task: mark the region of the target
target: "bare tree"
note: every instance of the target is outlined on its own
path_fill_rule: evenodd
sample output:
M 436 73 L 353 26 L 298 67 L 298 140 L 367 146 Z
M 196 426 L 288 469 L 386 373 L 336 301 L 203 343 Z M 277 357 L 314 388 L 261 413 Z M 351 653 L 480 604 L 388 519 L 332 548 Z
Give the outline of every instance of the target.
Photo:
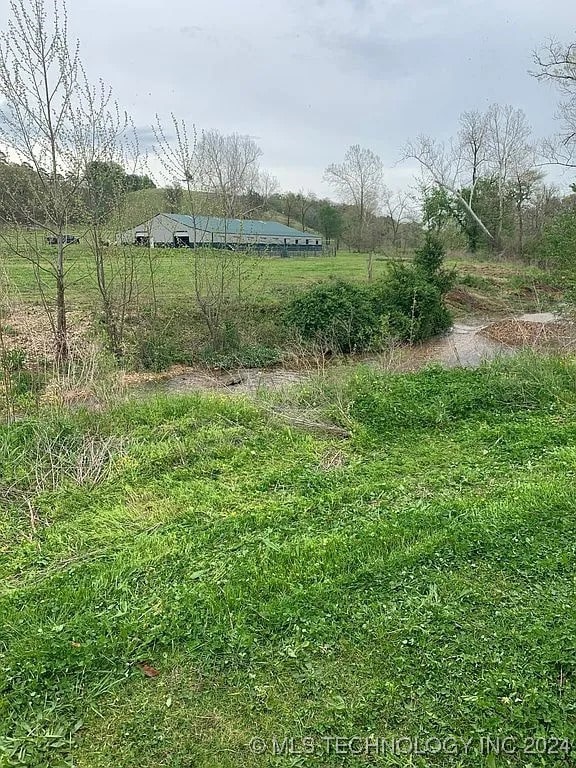
M 202 187 L 216 197 L 220 203 L 223 215 L 230 218 L 236 218 L 241 213 L 243 196 L 250 190 L 257 189 L 259 184 L 259 170 L 258 161 L 262 153 L 255 141 L 251 137 L 238 134 L 222 135 L 218 131 L 213 130 L 203 133 L 198 143 L 197 152 Z
M 566 45 L 552 39 L 545 48 L 534 53 L 534 61 L 538 70 L 532 73 L 537 79 L 553 83 L 564 97 L 558 108 L 557 118 L 562 126 L 559 135 L 546 141 L 544 145 L 544 152 L 549 162 L 572 168 L 576 167 L 576 43 Z
M 145 158 L 141 158 L 137 133 L 126 116 L 115 110 L 101 114 L 97 123 L 98 134 L 104 139 L 98 147 L 91 146 L 85 160 L 87 170 L 81 192 L 85 208 L 84 215 L 88 227 L 83 236 L 94 261 L 97 285 L 100 297 L 101 318 L 110 349 L 119 360 L 123 355 L 123 344 L 127 317 L 138 301 L 142 288 L 153 288 L 154 278 L 154 265 L 145 249 L 135 249 L 116 239 L 115 233 L 123 229 L 128 210 L 127 189 L 127 170 L 133 178 Z
M 211 147 L 213 167 L 217 172 L 215 187 L 211 182 L 206 185 L 206 157 L 207 145 L 202 143 L 208 134 L 204 134 L 197 143 L 195 126 L 188 127 L 184 121 L 179 121 L 172 114 L 171 125 L 174 137 L 171 141 L 157 116 L 154 129 L 156 137 L 155 151 L 165 176 L 181 184 L 194 224 L 195 239 L 191 252 L 191 267 L 193 271 L 195 304 L 205 323 L 212 345 L 216 348 L 221 348 L 225 342 L 226 323 L 230 320 L 229 310 L 233 302 L 241 300 L 248 284 L 258 279 L 259 273 L 256 263 L 251 253 L 233 244 L 228 244 L 215 252 L 196 227 L 198 199 L 205 206 L 198 194 L 198 188 L 207 185 L 210 195 L 218 193 L 227 213 L 231 215 L 241 203 L 244 184 L 254 182 L 255 160 L 248 162 L 248 158 L 255 155 L 244 142 L 245 137 L 220 137 L 214 131 L 208 142 Z M 247 165 L 236 156 L 237 151 L 244 155 Z M 256 158 L 261 151 L 256 147 Z
M 299 217 L 301 222 L 302 230 L 306 231 L 306 217 L 309 210 L 316 204 L 316 196 L 311 192 L 305 193 L 303 189 L 300 189 L 297 194 L 296 197 L 299 210 Z
M 458 145 L 463 167 L 468 173 L 470 177 L 470 191 L 469 204 L 473 207 L 476 184 L 481 177 L 488 160 L 488 122 L 485 114 L 475 111 L 463 113 L 460 118 L 460 127 L 458 135 Z
M 553 185 L 540 184 L 535 187 L 525 219 L 528 223 L 528 226 L 535 237 L 540 237 L 547 222 L 551 220 L 562 209 L 562 195 L 559 188 Z
M 198 148 L 198 133 L 195 124 L 188 125 L 184 120 L 180 120 L 172 113 L 170 117 L 169 129 L 166 131 L 158 114 L 152 127 L 156 142 L 153 151 L 159 162 L 161 175 L 174 191 L 178 190 L 172 201 L 185 205 L 187 211 L 194 221 L 197 216 L 211 214 L 213 206 L 203 188 L 202 166 Z M 203 234 L 198 235 L 200 230 L 194 227 L 195 240 L 194 245 L 201 245 L 205 239 Z
M 373 152 L 358 145 L 352 145 L 348 150 L 342 163 L 329 165 L 326 170 L 324 178 L 336 191 L 343 202 L 355 206 L 357 213 L 358 239 L 362 241 L 364 227 L 369 216 L 375 214 L 378 209 L 383 170 L 381 159 Z
M 67 12 L 64 0 L 55 0 L 54 6 L 48 11 L 44 0 L 10 0 L 11 14 L 6 31 L 0 35 L 0 94 L 4 101 L 0 111 L 0 141 L 13 157 L 30 168 L 28 195 L 31 205 L 8 216 L 7 225 L 24 220 L 25 226 L 18 237 L 7 234 L 3 239 L 13 253 L 28 260 L 32 264 L 41 298 L 52 328 L 57 362 L 64 362 L 69 356 L 66 289 L 68 271 L 69 225 L 83 219 L 79 206 L 88 160 L 105 155 L 111 117 L 111 92 L 101 84 L 95 88 L 90 86 L 80 61 L 78 43 L 71 44 L 68 38 Z M 50 299 L 46 289 L 46 277 L 55 282 L 55 300 Z M 46 248 L 46 238 L 53 242 L 53 248 Z
M 291 226 L 292 214 L 297 204 L 297 196 L 292 192 L 286 192 L 282 197 L 282 202 L 283 212 L 286 217 L 287 221 L 287 226 Z
M 529 171 L 535 166 L 535 152 L 529 141 L 531 131 L 524 112 L 509 105 L 502 106 L 495 104 L 490 107 L 486 116 L 486 140 L 488 161 L 490 170 L 497 182 L 499 211 L 496 238 L 500 243 L 503 231 L 505 198 L 508 191 L 508 185 L 521 179 L 526 178 Z
M 11 14 L 7 30 L 0 37 L 0 93 L 4 100 L 0 124 L 0 137 L 4 145 L 22 162 L 29 164 L 34 172 L 34 184 L 31 191 L 37 199 L 40 214 L 37 221 L 29 222 L 56 238 L 56 256 L 41 267 L 41 259 L 35 247 L 18 249 L 19 254 L 32 259 L 38 275 L 42 269 L 50 270 L 56 280 L 56 317 L 49 313 L 54 333 L 57 359 L 61 361 L 68 357 L 68 345 L 65 288 L 65 232 L 71 207 L 79 183 L 75 152 L 75 132 L 72 126 L 73 104 L 80 75 L 78 48 L 71 48 L 68 42 L 65 5 L 56 5 L 54 17 L 50 19 L 42 1 L 13 0 L 10 4 Z M 70 172 L 77 177 L 70 180 Z
M 411 193 L 402 191 L 392 192 L 384 186 L 382 193 L 383 207 L 384 214 L 388 218 L 388 222 L 392 235 L 392 247 L 398 247 L 399 243 L 401 225 L 413 219 L 414 217 L 414 212 L 412 207 L 413 197 Z
M 447 146 L 426 136 L 421 136 L 406 145 L 403 159 L 414 159 L 419 163 L 424 176 L 425 183 L 431 183 L 444 189 L 452 195 L 463 207 L 477 224 L 490 241 L 494 242 L 495 238 L 461 190 L 464 185 L 463 172 L 464 163 L 460 147 L 452 142 Z
M 501 244 L 504 222 L 505 202 L 511 183 L 525 176 L 535 165 L 535 151 L 530 142 L 531 131 L 523 111 L 507 105 L 503 106 L 495 104 L 484 114 L 477 112 L 464 113 L 460 119 L 460 128 L 457 139 L 446 145 L 423 136 L 408 144 L 404 157 L 418 160 L 427 181 L 446 189 L 467 212 L 493 244 Z M 498 217 L 495 231 L 490 231 L 475 208 L 475 193 L 478 182 L 487 176 L 496 182 L 498 198 Z
M 258 191 L 262 198 L 265 204 L 267 204 L 271 197 L 277 193 L 279 189 L 279 183 L 277 177 L 267 171 L 263 171 L 259 173 L 258 182 Z
M 517 166 L 514 171 L 514 176 L 511 183 L 511 189 L 516 209 L 517 225 L 517 241 L 518 255 L 522 257 L 524 254 L 525 240 L 525 209 L 527 205 L 533 198 L 543 177 L 542 173 L 534 169 L 523 169 Z
M 196 127 L 193 123 L 190 127 L 182 120 L 178 120 L 172 112 L 170 118 L 170 130 L 166 131 L 158 114 L 155 117 L 155 121 L 152 128 L 156 143 L 153 151 L 160 162 L 162 175 L 165 181 L 174 187 L 183 188 L 191 199 L 194 192 L 198 190 L 201 185 L 202 181 L 198 151 L 198 141 Z M 172 131 L 173 138 L 169 135 Z

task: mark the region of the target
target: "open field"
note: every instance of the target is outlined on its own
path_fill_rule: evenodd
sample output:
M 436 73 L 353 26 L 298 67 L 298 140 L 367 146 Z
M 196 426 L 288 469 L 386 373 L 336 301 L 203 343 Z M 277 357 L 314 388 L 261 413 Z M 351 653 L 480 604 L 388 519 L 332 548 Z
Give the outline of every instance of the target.
M 336 257 L 322 256 L 279 258 L 241 256 L 226 269 L 224 311 L 220 321 L 221 341 L 215 345 L 194 289 L 194 253 L 186 249 L 129 249 L 127 264 L 121 261 L 126 254 L 110 247 L 105 253 L 109 277 L 125 267 L 134 271 L 131 299 L 127 306 L 122 341 L 122 366 L 130 370 L 167 370 L 171 365 L 206 366 L 226 369 L 263 367 L 281 364 L 295 366 L 315 352 L 305 347 L 285 322 L 284 306 L 296 294 L 318 282 L 336 278 L 367 283 L 368 254 L 340 252 Z M 487 321 L 526 313 L 565 309 L 568 291 L 556 275 L 518 262 L 474 258 L 462 253 L 451 253 L 445 267 L 456 270 L 456 283 L 445 299 L 454 319 Z M 0 268 L 0 294 L 6 347 L 24 355 L 27 366 L 43 371 L 50 366 L 54 351 L 53 336 L 30 262 L 5 255 Z M 93 261 L 83 246 L 70 246 L 67 279 L 68 328 L 75 359 L 85 359 L 91 346 L 106 344 L 102 323 L 103 303 L 99 294 Z M 219 282 L 222 252 L 202 257 L 200 271 L 211 276 L 204 286 L 203 300 Z M 398 254 L 371 255 L 374 282 L 385 275 Z M 49 275 L 43 275 L 43 292 L 49 303 L 54 300 L 54 286 Z M 114 283 L 112 305 L 122 306 L 122 283 Z M 402 257 L 410 261 L 412 253 Z
M 351 433 L 345 440 L 280 425 L 258 406 L 240 399 L 203 396 L 153 399 L 103 412 L 40 418 L 0 427 L 0 493 L 3 498 L 0 551 L 2 635 L 0 740 L 8 765 L 143 768 L 279 766 L 545 766 L 574 764 L 565 751 L 576 738 L 575 635 L 576 498 L 572 486 L 576 464 L 576 370 L 573 362 L 529 357 L 468 370 L 382 376 L 360 370 L 337 391 L 326 381 L 289 395 L 287 404 L 303 412 L 312 405 Z M 457 741 L 457 753 L 437 752 L 437 741 L 422 755 L 337 753 L 327 737 L 375 736 Z M 481 737 L 514 737 L 511 753 L 482 753 Z M 273 756 L 273 743 L 292 736 L 294 753 Z M 297 756 L 304 736 L 315 737 L 315 755 Z M 264 741 L 263 754 L 253 754 L 247 744 L 256 736 Z
M 486 310 L 495 307 L 529 308 L 539 306 L 546 308 L 558 298 L 560 293 L 549 272 L 515 262 L 487 260 L 479 255 L 477 259 L 463 254 L 451 254 L 446 261 L 446 266 L 456 268 L 460 276 L 460 298 L 466 305 L 467 293 L 472 303 L 486 299 Z M 337 256 L 312 256 L 285 258 L 263 258 L 247 259 L 243 269 L 247 274 L 246 283 L 247 299 L 270 300 L 281 298 L 292 290 L 302 288 L 314 282 L 335 278 L 367 281 L 368 254 L 339 252 Z M 192 256 L 189 251 L 181 249 L 154 249 L 151 262 L 148 257 L 149 250 L 133 248 L 135 267 L 143 300 L 151 296 L 151 273 L 158 299 L 165 303 L 188 301 L 194 292 Z M 98 296 L 94 264 L 81 245 L 71 247 L 69 253 L 68 293 L 72 309 L 94 309 Z M 24 260 L 10 255 L 0 249 L 0 279 L 27 303 L 39 303 L 39 298 L 32 266 Z M 400 257 L 392 253 L 373 256 L 373 275 L 375 279 L 384 274 L 389 263 L 397 258 L 411 258 L 410 254 Z M 50 290 L 50 280 L 46 277 L 46 287 Z M 114 249 L 110 249 L 110 257 L 114 256 Z

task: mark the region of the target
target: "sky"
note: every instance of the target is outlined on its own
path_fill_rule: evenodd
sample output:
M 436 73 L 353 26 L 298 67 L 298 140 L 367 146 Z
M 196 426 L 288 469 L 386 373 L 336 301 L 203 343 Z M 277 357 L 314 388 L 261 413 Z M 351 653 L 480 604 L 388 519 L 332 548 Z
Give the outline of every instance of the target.
M 116 98 L 131 114 L 144 142 L 153 141 L 149 128 L 156 112 L 167 124 L 171 112 L 201 128 L 252 135 L 263 150 L 262 165 L 278 177 L 282 189 L 310 190 L 322 196 L 331 192 L 323 177 L 326 166 L 342 159 L 349 145 L 357 143 L 379 154 L 385 166 L 385 183 L 392 189 L 406 189 L 413 181 L 415 166 L 400 161 L 405 140 L 423 133 L 445 141 L 456 132 L 459 115 L 465 110 L 484 109 L 495 102 L 523 108 L 537 137 L 551 135 L 557 128 L 554 117 L 559 97 L 551 85 L 538 82 L 530 74 L 533 50 L 552 38 L 576 41 L 576 14 L 573 0 L 121 0 L 67 0 L 71 33 L 80 39 L 82 56 L 91 78 L 101 77 L 114 88 Z M 7 0 L 3 0 L 0 21 L 7 13 Z M 554 180 L 568 184 L 555 171 Z

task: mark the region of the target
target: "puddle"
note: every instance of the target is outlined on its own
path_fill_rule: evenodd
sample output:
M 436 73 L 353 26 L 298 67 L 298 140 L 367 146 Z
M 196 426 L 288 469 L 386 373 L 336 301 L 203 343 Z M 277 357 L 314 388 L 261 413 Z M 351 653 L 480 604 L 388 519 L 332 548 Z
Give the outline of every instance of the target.
M 462 366 L 473 367 L 502 355 L 513 355 L 523 347 L 538 346 L 573 348 L 576 340 L 576 333 L 573 324 L 552 313 L 532 313 L 513 318 L 477 317 L 464 319 L 456 323 L 448 334 L 413 346 L 399 346 L 389 353 L 352 357 L 343 362 L 340 357 L 333 365 L 343 365 L 360 362 L 385 370 L 400 371 L 415 371 L 434 363 L 450 367 Z M 195 369 L 179 369 L 178 372 L 165 374 L 162 378 L 146 382 L 136 388 L 141 392 L 150 391 L 174 393 L 182 393 L 200 391 L 216 391 L 221 394 L 253 394 L 261 390 L 276 390 L 305 382 L 315 375 L 314 369 L 279 369 L 244 369 L 225 373 L 204 371 Z

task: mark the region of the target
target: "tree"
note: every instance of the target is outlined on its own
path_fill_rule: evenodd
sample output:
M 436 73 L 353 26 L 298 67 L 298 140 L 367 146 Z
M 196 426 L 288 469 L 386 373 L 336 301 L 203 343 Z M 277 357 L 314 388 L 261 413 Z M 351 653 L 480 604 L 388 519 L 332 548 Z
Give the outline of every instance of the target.
M 251 137 L 238 134 L 222 135 L 218 131 L 212 130 L 203 133 L 197 145 L 197 154 L 199 178 L 202 187 L 217 198 L 222 214 L 229 218 L 237 218 L 242 212 L 242 198 L 250 190 L 257 190 L 259 182 L 259 168 L 258 161 L 262 153 L 255 141 Z
M 470 203 L 472 205 L 476 183 L 481 177 L 488 160 L 488 122 L 486 116 L 477 111 L 464 112 L 460 117 L 460 127 L 458 135 L 459 148 L 464 167 L 468 169 L 471 190 Z
M 473 112 L 464 113 L 460 119 L 460 127 L 457 137 L 446 144 L 437 142 L 428 137 L 422 136 L 407 144 L 404 157 L 418 160 L 424 176 L 424 187 L 435 185 L 445 190 L 456 204 L 455 211 L 460 211 L 474 223 L 469 228 L 469 235 L 476 229 L 477 235 L 471 242 L 484 238 L 493 246 L 500 247 L 505 227 L 507 199 L 510 195 L 510 185 L 513 179 L 528 173 L 535 166 L 535 151 L 530 141 L 531 130 L 521 109 L 494 104 L 484 114 Z M 495 181 L 499 216 L 491 223 L 481 212 L 477 197 L 479 185 L 483 182 L 485 191 Z
M 355 207 L 357 213 L 356 220 L 358 245 L 362 244 L 365 224 L 369 216 L 375 214 L 378 208 L 382 181 L 383 168 L 381 159 L 373 152 L 358 145 L 352 145 L 348 150 L 342 163 L 329 165 L 326 170 L 324 178 L 336 191 L 342 201 Z
M 119 163 L 111 161 L 93 160 L 87 164 L 83 185 L 86 197 L 86 208 L 89 213 L 93 223 L 102 223 L 106 221 L 117 207 L 119 198 L 123 197 L 126 192 L 126 174 L 124 169 Z
M 478 178 L 474 186 L 466 187 L 461 190 L 462 197 L 469 202 L 473 201 L 475 211 L 491 232 L 496 232 L 500 228 L 500 236 L 503 232 L 511 233 L 513 226 L 513 213 L 510 207 L 511 199 L 508 186 L 504 188 L 505 195 L 501 199 L 498 179 L 492 175 Z M 452 207 L 454 221 L 456 222 L 467 240 L 469 250 L 473 253 L 482 247 L 495 247 L 498 241 L 488 239 L 477 223 L 458 200 L 454 199 Z
M 457 145 L 452 142 L 447 146 L 425 136 L 421 136 L 406 145 L 403 159 L 414 159 L 420 164 L 424 177 L 424 187 L 437 186 L 443 189 L 459 202 L 484 233 L 491 242 L 496 239 L 475 211 L 473 206 L 461 191 L 462 156 Z
M 287 221 L 287 226 L 291 225 L 292 214 L 296 207 L 297 203 L 297 196 L 291 192 L 286 192 L 282 197 L 282 208 L 283 212 L 286 217 Z
M 445 228 L 448 222 L 456 218 L 456 208 L 457 204 L 452 197 L 444 187 L 434 185 L 430 187 L 422 186 L 422 213 L 424 225 L 426 226 L 427 230 L 439 233 Z
M 558 117 L 561 125 L 560 134 L 545 143 L 545 152 L 550 162 L 572 168 L 576 168 L 576 43 L 566 44 L 552 40 L 545 49 L 535 52 L 534 59 L 538 71 L 531 73 L 539 80 L 550 82 L 556 86 L 564 97 L 559 107 Z
M 514 176 L 510 185 L 511 196 L 515 205 L 517 222 L 517 252 L 520 257 L 524 257 L 525 237 L 525 210 L 527 205 L 531 200 L 537 188 L 543 177 L 542 173 L 533 169 L 522 170 L 516 169 Z
M 88 161 L 84 184 L 85 190 L 85 208 L 84 217 L 89 226 L 83 236 L 94 261 L 97 284 L 100 300 L 100 320 L 110 350 L 119 361 L 123 356 L 126 318 L 139 298 L 140 282 L 146 282 L 146 288 L 153 287 L 153 276 L 149 255 L 144 249 L 135 249 L 121 243 L 114 243 L 114 234 L 123 228 L 128 208 L 128 197 L 125 168 L 130 168 L 130 178 L 144 178 L 136 173 L 140 160 L 137 136 L 133 126 L 126 125 L 123 120 L 110 116 L 96 124 L 101 136 L 106 136 L 106 158 Z M 150 267 L 149 274 L 141 267 Z
M 79 58 L 78 45 L 68 41 L 67 16 L 64 0 L 56 0 L 52 10 L 47 10 L 44 0 L 10 0 L 11 13 L 6 31 L 0 35 L 0 95 L 3 101 L 0 111 L 0 142 L 11 155 L 29 168 L 27 179 L 29 200 L 33 202 L 23 210 L 12 207 L 8 214 L 9 225 L 24 219 L 26 228 L 18 239 L 7 238 L 6 242 L 12 252 L 32 262 L 41 298 L 53 331 L 56 361 L 61 362 L 69 357 L 66 290 L 68 241 L 65 235 L 77 212 L 78 198 L 84 182 L 86 169 L 92 161 L 106 159 L 106 141 L 109 133 L 100 129 L 109 119 L 110 93 L 105 87 L 93 88 L 89 85 Z M 55 298 L 53 303 L 48 296 L 44 280 L 47 276 L 54 281 Z M 55 247 L 47 252 L 37 232 L 52 238 Z
M 33 192 L 35 181 L 34 173 L 29 165 L 11 162 L 4 156 L 0 164 L 0 221 L 12 224 L 24 224 L 31 218 L 39 218 L 42 214 L 41 210 L 38 210 Z
M 508 186 L 512 181 L 526 175 L 533 167 L 535 163 L 535 152 L 529 142 L 531 131 L 524 112 L 509 105 L 503 106 L 495 104 L 490 107 L 486 115 L 487 129 L 487 146 L 489 166 L 492 174 L 497 179 L 499 210 L 499 215 L 495 234 L 497 243 L 501 243 L 504 226 L 504 219 L 505 197 L 509 193 Z
M 343 221 L 342 216 L 339 210 L 328 202 L 324 202 L 320 207 L 318 211 L 318 218 L 320 227 L 325 239 L 326 244 L 330 244 L 332 239 L 336 240 L 336 248 L 338 248 L 338 242 L 342 234 L 343 228 Z
M 302 230 L 306 230 L 306 218 L 308 211 L 316 204 L 316 198 L 314 194 L 310 192 L 306 195 L 303 190 L 299 190 L 296 196 L 299 210 L 299 217 L 301 222 Z
M 393 247 L 398 247 L 401 227 L 403 223 L 413 220 L 412 199 L 412 194 L 405 192 L 400 192 L 392 193 L 389 189 L 383 188 L 382 196 L 383 198 L 383 210 L 388 219 L 388 224 L 392 234 L 391 240 Z
M 276 195 L 279 189 L 279 183 L 277 177 L 267 171 L 263 171 L 259 173 L 258 182 L 258 191 L 262 199 L 264 204 L 267 204 L 274 195 Z
M 170 140 L 157 116 L 154 130 L 157 142 L 156 154 L 165 175 L 182 185 L 182 192 L 193 220 L 197 214 L 198 187 L 205 183 L 206 153 L 209 146 L 214 168 L 217 172 L 216 183 L 222 186 L 209 187 L 209 194 L 217 193 L 228 215 L 242 202 L 241 192 L 246 192 L 250 187 L 244 188 L 244 184 L 252 177 L 252 161 L 248 161 L 249 156 L 254 156 L 249 144 L 243 140 L 248 137 L 221 137 L 213 131 L 207 144 L 196 143 L 196 126 L 189 126 L 172 115 L 172 130 L 175 138 Z M 205 323 L 213 348 L 222 349 L 226 342 L 226 332 L 232 319 L 229 313 L 232 302 L 241 300 L 246 281 L 257 278 L 253 256 L 242 249 L 224 248 L 215 253 L 207 242 L 200 241 L 192 243 L 191 258 L 195 304 Z M 247 164 L 239 158 L 242 153 Z
M 524 218 L 528 232 L 530 233 L 533 239 L 537 241 L 541 239 L 544 229 L 551 220 L 563 210 L 563 203 L 559 189 L 555 185 L 538 184 L 531 197 L 530 203 L 525 212 Z
M 155 189 L 156 185 L 152 179 L 147 175 L 131 174 L 127 174 L 125 177 L 125 181 L 126 191 L 133 192 L 149 189 Z
M 183 191 L 181 185 L 175 181 L 174 183 L 164 189 L 164 194 L 166 202 L 166 211 L 169 213 L 178 213 L 182 211 Z
M 541 248 L 546 267 L 564 270 L 569 274 L 573 274 L 576 249 L 576 212 L 573 210 L 560 213 L 544 228 L 543 237 Z

